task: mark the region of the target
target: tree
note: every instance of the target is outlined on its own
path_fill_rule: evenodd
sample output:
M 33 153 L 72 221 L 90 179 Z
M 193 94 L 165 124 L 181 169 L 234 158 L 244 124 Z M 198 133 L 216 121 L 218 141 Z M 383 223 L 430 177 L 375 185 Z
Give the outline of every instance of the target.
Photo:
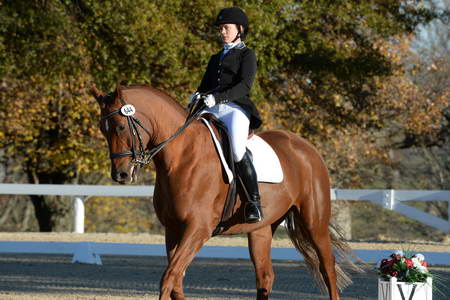
M 0 147 L 5 150 L 5 158 L 16 162 L 31 183 L 63 183 L 74 182 L 77 176 L 90 171 L 105 170 L 105 145 L 94 125 L 97 121 L 98 113 L 86 92 L 86 83 L 90 81 L 90 75 L 85 70 L 88 60 L 85 49 L 79 41 L 79 32 L 68 19 L 64 9 L 54 1 L 5 1 L 0 12 L 2 40 L 1 55 L 2 84 L 0 110 Z M 31 196 L 41 231 L 51 231 L 55 226 L 57 219 L 68 214 L 70 204 L 55 197 Z
M 415 64 L 409 63 L 408 72 L 411 80 L 428 101 L 423 101 L 421 110 L 423 114 L 411 119 L 410 124 L 416 123 L 421 124 L 422 130 L 413 130 L 408 126 L 399 130 L 402 134 L 392 146 L 399 175 L 403 180 L 396 179 L 396 185 L 402 184 L 403 188 L 424 189 L 441 189 L 446 190 L 450 188 L 450 84 L 450 50 L 448 24 L 438 19 L 420 28 L 412 43 L 412 56 L 416 57 Z M 448 208 L 445 202 L 426 202 L 421 208 L 442 218 L 448 219 Z M 450 7 L 450 1 L 433 1 L 436 10 L 448 11 Z M 434 118 L 434 126 L 430 126 L 431 130 L 425 130 L 428 118 Z M 400 160 L 403 156 L 408 159 Z
M 405 38 L 389 48 L 391 53 L 395 54 L 396 60 L 401 62 L 403 71 L 384 83 L 386 87 L 378 91 L 385 101 L 395 103 L 385 116 L 388 121 L 386 125 L 370 134 L 377 143 L 373 146 L 387 154 L 384 161 L 368 160 L 359 165 L 357 177 L 361 179 L 362 186 L 373 188 L 418 189 L 448 190 L 450 179 L 449 99 L 450 94 L 449 75 L 449 63 L 448 24 L 436 19 L 413 35 Z M 433 240 L 439 240 L 443 237 L 442 233 L 407 219 L 384 212 L 380 213 L 378 209 L 366 210 L 359 205 L 355 213 L 360 213 L 369 219 L 371 215 L 380 222 L 372 225 L 372 232 L 403 238 L 405 226 L 411 227 L 410 232 L 417 232 L 416 239 L 426 237 Z M 411 204 L 441 218 L 448 219 L 448 208 L 446 202 L 427 202 Z M 448 2 L 444 7 L 446 1 L 439 1 L 440 10 L 449 10 Z M 382 220 L 389 220 L 389 227 L 383 227 Z M 372 236 L 364 238 L 376 238 Z
M 30 183 L 66 183 L 80 181 L 93 172 L 106 175 L 108 169 L 107 148 L 97 128 L 98 114 L 87 89 L 94 82 L 103 90 L 111 90 L 116 82 L 147 83 L 164 90 L 186 105 L 188 95 L 197 87 L 210 55 L 220 49 L 213 21 L 221 7 L 237 4 L 246 11 L 252 23 L 247 43 L 257 52 L 259 68 L 253 98 L 260 108 L 267 128 L 286 128 L 298 132 L 318 145 L 336 175 L 341 165 L 356 166 L 357 150 L 364 149 L 355 139 L 369 129 L 383 126 L 382 111 L 390 108 L 376 97 L 382 82 L 397 71 L 399 64 L 386 54 L 382 44 L 392 38 L 413 32 L 419 23 L 425 23 L 438 16 L 431 10 L 410 1 L 300 1 L 286 0 L 264 1 L 226 1 L 132 0 L 128 1 L 57 0 L 3 1 L 0 5 L 0 68 L 2 80 L 0 112 L 0 147 L 6 151 L 5 159 L 17 161 Z M 32 197 L 41 231 L 53 230 L 56 220 L 69 211 L 58 200 L 41 197 Z M 353 184 L 358 179 L 351 176 L 334 176 L 344 184 Z M 349 152 L 343 144 L 348 147 L 356 149 Z

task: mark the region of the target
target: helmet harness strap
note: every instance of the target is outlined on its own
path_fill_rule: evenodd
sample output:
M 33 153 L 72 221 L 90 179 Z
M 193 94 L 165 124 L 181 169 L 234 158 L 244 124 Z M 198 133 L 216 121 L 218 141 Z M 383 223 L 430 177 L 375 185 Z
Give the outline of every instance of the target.
M 236 36 L 232 42 L 233 43 L 241 37 L 241 31 L 240 26 L 242 25 L 236 24 L 235 24 L 237 28 L 238 32 L 236 35 Z

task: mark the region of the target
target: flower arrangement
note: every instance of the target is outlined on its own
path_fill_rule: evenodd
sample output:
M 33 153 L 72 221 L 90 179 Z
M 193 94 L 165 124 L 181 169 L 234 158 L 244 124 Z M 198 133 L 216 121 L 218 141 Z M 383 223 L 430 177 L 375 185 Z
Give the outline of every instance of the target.
M 428 270 L 428 265 L 425 261 L 425 258 L 423 254 L 405 255 L 402 251 L 398 250 L 392 253 L 388 259 L 382 259 L 379 264 L 378 268 L 377 268 L 379 276 L 384 280 L 390 280 L 391 277 L 396 277 L 398 281 L 405 282 L 426 282 L 428 277 L 433 277 Z

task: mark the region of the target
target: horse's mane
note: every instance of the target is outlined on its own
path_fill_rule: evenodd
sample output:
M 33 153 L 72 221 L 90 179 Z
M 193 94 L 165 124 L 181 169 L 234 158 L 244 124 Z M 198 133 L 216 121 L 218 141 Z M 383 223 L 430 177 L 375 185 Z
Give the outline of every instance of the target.
M 122 90 L 136 90 L 134 89 L 140 90 L 149 91 L 150 93 L 158 95 L 162 99 L 169 105 L 173 107 L 179 112 L 184 115 L 186 115 L 186 111 L 184 107 L 177 101 L 171 96 L 165 92 L 161 90 L 145 84 L 132 84 L 134 85 L 120 86 L 121 91 Z

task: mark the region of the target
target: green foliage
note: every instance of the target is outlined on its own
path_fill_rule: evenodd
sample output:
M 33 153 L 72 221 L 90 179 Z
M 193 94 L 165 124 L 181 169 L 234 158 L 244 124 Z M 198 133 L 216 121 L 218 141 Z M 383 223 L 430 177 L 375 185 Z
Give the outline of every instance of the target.
M 159 227 L 155 218 L 151 219 L 150 215 L 153 210 L 152 204 L 149 199 L 137 198 L 122 198 L 100 197 L 93 197 L 88 200 L 86 204 L 86 232 L 117 232 L 121 233 L 136 232 L 158 232 Z
M 445 233 L 404 216 L 396 212 L 383 209 L 377 205 L 363 201 L 351 202 L 352 239 L 359 240 L 363 239 L 369 241 L 378 240 L 397 241 L 414 240 L 419 241 L 423 240 L 440 242 L 446 239 Z
M 10 64 L 3 76 L 3 88 L 1 92 L 0 115 L 0 134 L 3 138 L 0 142 L 0 147 L 6 149 L 7 158 L 21 158 L 26 170 L 32 173 L 63 174 L 67 179 L 74 178 L 77 173 L 96 170 L 105 167 L 98 150 L 104 145 L 96 128 L 98 112 L 90 96 L 86 94 L 86 83 L 90 81 L 90 75 L 86 71 L 88 60 L 86 53 L 87 49 L 81 45 L 80 33 L 68 17 L 64 8 L 56 2 L 48 1 L 14 1 L 6 3 L 1 11 L 3 41 L 6 51 L 7 60 Z M 99 151 L 103 156 L 106 151 Z
M 320 146 L 324 153 L 333 153 L 323 143 L 332 140 L 331 145 L 335 145 L 345 138 L 358 136 L 358 130 L 382 125 L 380 109 L 386 109 L 385 103 L 378 101 L 376 97 L 383 80 L 398 69 L 399 62 L 393 60 L 378 42 L 412 32 L 417 25 L 434 17 L 430 11 L 410 1 L 300 1 L 286 0 L 264 1 L 230 1 L 132 0 L 128 1 L 64 0 L 0 0 L 0 72 L 2 80 L 0 88 L 0 148 L 7 150 L 4 159 L 17 161 L 32 183 L 61 183 L 81 181 L 93 172 L 105 175 L 108 171 L 107 147 L 98 129 L 98 110 L 87 89 L 93 83 L 108 92 L 117 82 L 132 83 L 147 83 L 164 90 L 184 104 L 198 85 L 210 55 L 221 49 L 216 28 L 212 25 L 219 10 L 224 6 L 237 5 L 246 11 L 250 20 L 250 33 L 246 43 L 257 52 L 259 69 L 252 97 L 260 109 L 267 128 L 287 128 L 302 134 Z M 331 167 L 336 170 L 340 162 Z M 339 161 L 330 155 L 329 160 Z
M 322 127 L 334 126 L 345 127 L 356 123 L 360 126 L 378 125 L 371 117 L 376 114 L 378 102 L 374 100 L 379 86 L 378 79 L 391 75 L 396 66 L 375 43 L 381 39 L 385 39 L 409 32 L 415 26 L 401 11 L 401 1 L 304 1 L 289 5 L 284 1 L 281 15 L 273 14 L 273 7 L 268 8 L 266 13 L 274 15 L 276 33 L 264 31 L 254 33 L 258 38 L 255 46 L 260 60 L 259 76 L 268 88 L 265 92 L 266 98 L 283 103 L 280 113 L 280 117 L 297 124 L 301 133 L 307 136 L 314 136 L 323 131 Z M 408 9 L 406 13 L 424 21 L 429 15 L 409 5 L 403 4 Z M 268 17 L 264 13 L 260 21 Z M 270 26 L 268 21 L 265 26 Z

